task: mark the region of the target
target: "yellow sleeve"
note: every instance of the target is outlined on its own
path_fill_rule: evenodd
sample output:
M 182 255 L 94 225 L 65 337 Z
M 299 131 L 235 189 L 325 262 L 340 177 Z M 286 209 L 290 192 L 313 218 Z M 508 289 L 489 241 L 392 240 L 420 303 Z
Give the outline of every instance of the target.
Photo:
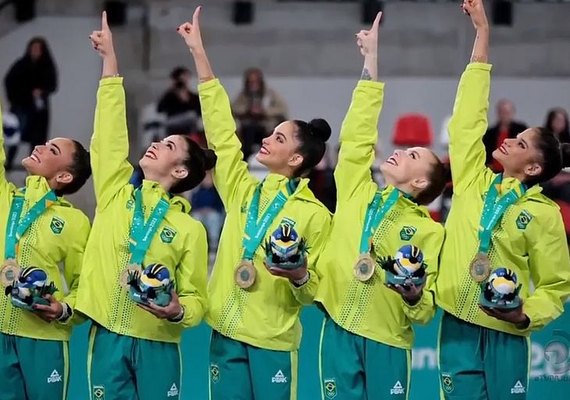
M 372 182 L 371 168 L 375 158 L 375 147 L 378 137 L 378 121 L 383 102 L 384 83 L 373 81 L 364 81 L 360 80 L 354 90 L 351 103 L 342 125 L 340 135 L 340 150 L 337 164 L 334 173 L 337 190 L 337 197 L 339 201 L 350 199 L 364 183 Z
M 69 292 L 60 301 L 67 303 L 72 310 L 74 309 L 80 277 L 83 259 L 84 250 L 90 233 L 90 223 L 88 217 L 80 213 L 81 217 L 74 221 L 75 230 L 66 256 L 64 262 L 64 276 L 67 283 Z M 78 323 L 83 321 L 74 312 L 71 317 L 64 323 Z
M 0 104 L 0 193 L 7 193 L 9 189 L 9 184 L 7 180 L 5 168 L 6 159 L 6 155 L 4 145 L 4 140 L 3 119 L 2 110 Z
M 175 277 L 176 291 L 179 297 L 180 304 L 184 307 L 185 311 L 183 319 L 179 322 L 185 327 L 191 327 L 196 326 L 201 322 L 207 307 L 207 283 L 208 261 L 208 250 L 205 227 L 198 223 L 194 223 L 191 228 L 197 230 L 196 235 L 192 237 L 193 243 L 188 243 L 187 249 L 181 261 L 176 270 Z
M 291 289 L 294 296 L 300 304 L 307 305 L 311 304 L 316 294 L 319 283 L 319 275 L 316 267 L 320 254 L 324 247 L 329 233 L 331 218 L 330 213 L 325 209 L 316 215 L 309 224 L 312 230 L 310 236 L 307 241 L 310 247 L 309 250 L 307 264 L 310 277 L 309 281 L 299 287 L 290 284 Z
M 531 275 L 535 288 L 534 292 L 523 302 L 523 311 L 529 318 L 531 322 L 527 330 L 535 331 L 541 329 L 550 322 L 559 317 L 564 310 L 564 303 L 570 294 L 570 257 L 565 232 L 561 215 L 555 207 L 551 207 L 553 211 L 543 216 L 540 221 L 536 220 L 533 229 L 529 234 L 529 264 Z
M 434 316 L 436 311 L 435 298 L 435 283 L 438 275 L 439 255 L 444 240 L 445 232 L 443 226 L 430 222 L 437 228 L 425 232 L 417 238 L 415 245 L 421 249 L 424 255 L 424 261 L 427 266 L 427 273 L 426 284 L 424 288 L 422 297 L 419 302 L 412 306 L 402 300 L 404 312 L 411 322 L 424 325 L 430 322 Z
M 217 78 L 203 83 L 198 86 L 204 129 L 208 147 L 214 151 L 217 157 L 217 161 L 213 173 L 214 183 L 226 208 L 236 199 L 239 189 L 247 187 L 249 183 L 253 183 L 254 179 L 250 174 L 247 167 L 247 163 L 243 161 L 243 154 L 241 150 L 241 143 L 236 134 L 236 127 L 227 93 Z
M 489 102 L 491 64 L 472 63 L 467 66 L 461 77 L 458 87 L 452 116 L 448 125 L 449 137 L 449 153 L 454 191 L 459 194 L 485 169 L 486 151 L 482 140 L 488 125 L 487 117 Z
M 123 77 L 101 79 L 99 86 L 94 121 L 94 132 L 91 142 L 90 153 L 94 187 L 98 210 L 104 209 L 119 190 L 128 184 L 134 169 L 128 161 L 129 145 L 126 115 L 126 105 L 125 92 L 123 86 Z

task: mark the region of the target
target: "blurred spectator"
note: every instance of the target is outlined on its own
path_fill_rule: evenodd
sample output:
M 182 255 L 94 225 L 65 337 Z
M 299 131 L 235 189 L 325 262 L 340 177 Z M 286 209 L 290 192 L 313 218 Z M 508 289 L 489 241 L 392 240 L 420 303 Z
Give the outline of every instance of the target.
M 242 90 L 232 104 L 233 112 L 239 123 L 239 133 L 242 143 L 242 150 L 244 154 L 244 160 L 248 160 L 249 156 L 253 153 L 253 146 L 261 144 L 262 139 L 267 136 L 273 131 L 274 127 L 287 118 L 287 109 L 286 105 L 279 95 L 265 84 L 263 74 L 261 70 L 256 68 L 250 68 L 244 72 L 244 84 Z
M 201 111 L 198 93 L 192 92 L 189 88 L 191 77 L 191 71 L 184 67 L 177 67 L 170 74 L 171 81 L 171 86 L 163 95 L 158 104 L 157 109 L 158 113 L 163 113 L 167 116 L 166 125 L 166 135 L 177 134 L 196 134 L 200 129 L 200 123 Z
M 49 97 L 57 90 L 57 70 L 46 40 L 40 37 L 34 37 L 28 44 L 24 55 L 11 66 L 4 80 L 7 98 L 10 104 L 10 111 L 17 116 L 20 125 L 21 141 L 29 143 L 31 152 L 35 146 L 46 143 L 48 139 L 49 119 L 50 114 Z M 18 148 L 12 147 L 9 151 L 8 157 L 12 161 Z
M 562 201 L 570 203 L 570 171 L 562 170 L 559 174 L 549 181 L 542 184 L 544 194 L 553 200 L 558 201 Z M 548 111 L 545 123 L 545 127 L 549 129 L 555 133 L 561 142 L 566 143 L 570 143 L 569 124 L 569 119 L 566 110 L 559 108 L 555 108 Z
M 21 136 L 19 121 L 16 115 L 8 111 L 3 105 L 2 110 L 2 124 L 4 135 L 4 144 L 6 148 L 7 155 L 6 164 L 5 166 L 7 171 L 11 170 L 13 166 L 14 159 L 17 152 L 17 148 L 20 142 Z
M 552 131 L 557 137 L 561 143 L 570 143 L 570 134 L 569 119 L 568 114 L 566 110 L 562 108 L 554 108 L 548 111 L 545 123 L 545 127 Z
M 527 129 L 527 125 L 521 122 L 514 121 L 515 111 L 515 106 L 510 100 L 502 99 L 496 103 L 496 110 L 498 122 L 486 132 L 483 139 L 486 150 L 486 163 L 494 172 L 501 172 L 502 168 L 500 164 L 492 158 L 492 152 L 498 147 L 499 147 L 506 138 L 513 138 L 523 131 Z
M 192 216 L 203 223 L 206 229 L 208 237 L 208 242 L 210 251 L 217 249 L 219 239 L 224 218 L 224 207 L 220 197 L 213 184 L 212 176 L 211 172 L 207 172 L 206 176 L 200 185 L 193 191 L 191 196 L 192 212 Z

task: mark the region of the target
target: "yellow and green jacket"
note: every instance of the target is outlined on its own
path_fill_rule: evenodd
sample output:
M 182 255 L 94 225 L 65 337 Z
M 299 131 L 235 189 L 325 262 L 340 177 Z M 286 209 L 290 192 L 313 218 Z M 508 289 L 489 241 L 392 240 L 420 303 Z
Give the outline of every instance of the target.
M 199 91 L 202 113 L 208 146 L 215 151 L 218 158 L 214 171 L 214 182 L 222 200 L 227 214 L 208 290 L 210 304 L 205 320 L 218 332 L 229 337 L 261 348 L 286 351 L 296 350 L 299 346 L 301 335 L 299 316 L 302 305 L 312 303 L 318 284 L 319 277 L 314 268 L 329 230 L 330 214 L 326 207 L 316 199 L 309 188 L 307 179 L 302 179 L 297 188 L 267 231 L 267 237 L 284 221 L 294 224 L 294 228 L 300 236 L 306 238 L 309 246 L 308 268 L 311 280 L 297 289 L 287 279 L 271 275 L 263 265 L 264 251 L 260 245 L 254 256 L 254 264 L 258 275 L 253 286 L 245 291 L 237 286 L 234 279 L 234 272 L 242 257 L 242 242 L 248 209 L 258 182 L 249 172 L 240 149 L 241 145 L 236 135 L 236 129 L 227 94 L 218 79 L 199 84 Z M 286 186 L 288 179 L 284 176 L 270 173 L 264 182 L 261 194 L 260 215 L 280 190 L 287 195 Z
M 492 234 L 489 256 L 493 268 L 504 267 L 514 270 L 522 287 L 523 311 L 527 314 L 531 322 L 527 329 L 519 330 L 513 324 L 490 317 L 479 309 L 480 286 L 470 278 L 469 268 L 470 263 L 478 251 L 478 232 L 485 195 L 496 175 L 485 166 L 485 149 L 482 139 L 487 127 L 491 64 L 473 63 L 468 65 L 459 83 L 452 117 L 449 124 L 450 145 L 449 151 L 454 188 L 451 208 L 446 224 L 446 238 L 442 250 L 439 276 L 436 284 L 437 304 L 446 311 L 463 320 L 477 325 L 512 334 L 526 336 L 532 331 L 540 329 L 563 313 L 563 303 L 570 293 L 570 260 L 562 218 L 557 205 L 542 194 L 540 186 L 534 185 L 506 212 Z M 521 183 L 515 179 L 509 178 L 503 180 L 500 190 L 503 194 Z
M 435 313 L 434 292 L 434 283 L 437 272 L 439 252 L 444 238 L 444 227 L 432 220 L 427 209 L 402 196 L 387 214 L 373 235 L 373 245 L 376 255 L 382 257 L 390 256 L 394 257 L 399 248 L 407 244 L 415 245 L 422 250 L 427 266 L 427 280 L 421 300 L 414 306 L 408 305 L 399 294 L 385 286 L 385 272 L 377 264 L 375 275 L 365 284 L 354 277 L 353 269 L 360 255 L 360 241 L 367 208 L 379 188 L 372 178 L 371 169 L 375 156 L 378 119 L 383 103 L 384 83 L 369 81 L 360 81 L 353 93 L 352 101 L 341 130 L 339 160 L 334 172 L 337 189 L 337 204 L 330 235 L 317 265 L 320 277 L 320 284 L 315 300 L 323 305 L 330 317 L 340 326 L 348 331 L 363 337 L 399 348 L 411 349 L 414 337 L 412 323 L 428 323 Z M 381 191 L 384 201 L 394 187 L 389 186 Z
M 54 295 L 57 300 L 66 303 L 74 310 L 84 250 L 90 230 L 90 221 L 83 212 L 75 208 L 62 197 L 58 197 L 57 201 L 44 211 L 40 217 L 33 223 L 19 241 L 17 249 L 17 261 L 21 267 L 35 266 L 44 270 L 47 274 L 49 282 L 53 281 L 58 290 Z M 48 323 L 41 319 L 32 312 L 13 307 L 9 298 L 0 292 L 0 333 L 38 339 L 68 341 L 71 334 L 71 322 L 77 321 L 75 316 L 63 324 L 58 322 Z M 4 166 L 6 158 L 4 147 L 4 134 L 0 125 L 0 256 L 3 262 L 5 251 L 6 229 L 12 201 L 17 190 L 15 185 L 7 181 Z M 25 200 L 21 215 L 22 218 L 31 207 L 51 190 L 45 178 L 38 176 L 27 176 L 25 188 Z M 0 110 L 0 122 L 2 118 Z
M 129 150 L 128 134 L 126 122 L 126 104 L 122 78 L 101 79 L 98 92 L 91 149 L 91 161 L 97 206 L 91 234 L 85 250 L 84 264 L 78 292 L 77 309 L 102 326 L 117 334 L 156 341 L 178 343 L 183 329 L 199 324 L 207 307 L 206 296 L 207 267 L 208 255 L 205 228 L 189 215 L 190 204 L 181 196 L 171 196 L 156 182 L 144 180 L 141 186 L 145 219 L 149 217 L 161 197 L 170 202 L 170 206 L 151 243 L 143 262 L 143 266 L 158 262 L 167 267 L 175 282 L 175 289 L 185 310 L 184 318 L 179 324 L 159 319 L 136 305 L 128 296 L 127 290 L 120 285 L 120 277 L 130 260 L 129 237 L 135 203 L 134 196 L 135 187 L 129 183 L 133 170 L 127 159 Z

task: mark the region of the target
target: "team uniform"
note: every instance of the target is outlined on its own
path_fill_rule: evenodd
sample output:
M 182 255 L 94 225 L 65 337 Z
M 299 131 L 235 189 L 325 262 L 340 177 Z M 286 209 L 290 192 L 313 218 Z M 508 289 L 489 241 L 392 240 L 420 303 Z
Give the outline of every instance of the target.
M 170 195 L 156 182 L 144 180 L 138 189 L 129 182 L 134 170 L 127 160 L 129 148 L 126 121 L 125 94 L 121 78 L 112 77 L 100 80 L 91 149 L 91 158 L 97 207 L 91 236 L 86 248 L 82 277 L 78 293 L 77 308 L 93 321 L 89 341 L 88 370 L 91 399 L 140 399 L 178 399 L 180 394 L 181 359 L 179 345 L 183 329 L 200 324 L 206 308 L 207 255 L 206 233 L 204 227 L 189 215 L 190 205 L 183 197 Z M 132 256 L 130 234 L 138 200 L 141 196 L 145 222 L 152 219 L 156 209 L 166 203 L 168 207 L 150 240 L 142 265 L 163 264 L 174 281 L 179 300 L 185 311 L 182 319 L 176 323 L 158 318 L 139 307 L 129 297 L 129 292 L 124 288 L 127 266 Z
M 20 189 L 6 180 L 4 165 L 6 158 L 2 131 L 0 132 L 0 225 L 5 228 L 0 230 L 0 253 L 4 259 L 16 259 L 20 269 L 32 267 L 29 272 L 47 275 L 46 284 L 53 283 L 57 291 L 52 295 L 59 301 L 66 304 L 62 320 L 49 323 L 36 316 L 34 312 L 14 306 L 4 287 L 0 296 L 0 345 L 2 352 L 0 359 L 0 376 L 1 398 L 7 400 L 58 400 L 65 399 L 68 384 L 69 368 L 68 345 L 72 329 L 71 325 L 76 319 L 73 312 L 84 249 L 89 234 L 90 224 L 86 215 L 61 197 L 57 197 L 51 190 L 46 179 L 38 176 L 27 176 L 25 187 Z M 15 204 L 22 201 L 19 216 L 12 222 L 21 223 L 37 203 L 41 208 L 37 218 L 30 219 L 31 224 L 19 238 L 15 247 L 10 245 L 8 240 Z M 18 279 L 18 275 L 7 277 L 6 263 L 0 263 L 0 267 L 4 285 L 13 285 L 12 278 Z
M 243 160 L 228 97 L 218 79 L 199 84 L 200 101 L 208 146 L 215 151 L 218 160 L 214 170 L 214 182 L 225 206 L 226 218 L 212 275 L 208 286 L 209 306 L 205 319 L 213 329 L 210 351 L 210 390 L 212 399 L 295 399 L 297 386 L 297 354 L 301 337 L 299 314 L 302 305 L 312 303 L 319 279 L 314 267 L 329 229 L 330 213 L 314 196 L 308 187 L 308 179 L 301 179 L 294 188 L 286 176 L 270 173 L 261 184 L 248 172 L 246 164 Z M 242 240 L 248 213 L 259 189 L 259 215 L 266 212 L 269 204 L 280 192 L 287 200 L 279 210 L 263 237 L 268 236 L 283 223 L 292 226 L 300 236 L 306 239 L 309 247 L 308 262 L 310 280 L 298 288 L 286 279 L 270 275 L 263 263 L 265 254 L 261 246 L 255 249 L 253 260 L 256 276 L 253 286 L 245 290 L 236 284 L 235 276 L 236 268 L 243 256 Z
M 381 190 L 372 179 L 371 172 L 377 138 L 378 117 L 383 103 L 384 83 L 372 81 L 360 81 L 354 91 L 351 105 L 343 123 L 340 138 L 341 144 L 338 163 L 334 172 L 337 189 L 337 207 L 333 219 L 331 232 L 318 264 L 321 280 L 315 301 L 321 304 L 325 312 L 320 345 L 320 374 L 323 399 L 408 399 L 411 349 L 413 342 L 413 323 L 427 323 L 435 313 L 433 286 L 437 270 L 437 261 L 444 234 L 443 227 L 432 220 L 427 209 L 415 203 L 402 194 L 384 216 L 371 238 L 376 256 L 394 256 L 401 246 L 411 244 L 423 251 L 427 268 L 427 281 L 420 301 L 412 306 L 405 302 L 400 295 L 385 286 L 385 271 L 378 266 L 370 279 L 364 282 L 356 278 L 353 269 L 360 254 L 360 243 L 367 209 L 378 191 L 385 203 L 394 189 L 391 185 Z
M 454 188 L 452 205 L 446 224 L 446 238 L 442 250 L 439 275 L 436 285 L 436 303 L 444 310 L 439 339 L 439 355 L 442 395 L 446 399 L 477 400 L 525 399 L 528 388 L 528 371 L 530 348 L 529 335 L 556 318 L 563 312 L 563 302 L 570 292 L 570 261 L 562 219 L 557 205 L 543 195 L 538 185 L 527 188 L 514 178 L 503 178 L 485 167 L 485 150 L 482 139 L 487 127 L 491 64 L 473 63 L 468 65 L 461 78 L 449 127 L 450 143 L 449 149 Z M 519 199 L 508 208 L 492 231 L 488 256 L 492 268 L 505 267 L 515 272 L 522 287 L 520 295 L 523 300 L 523 310 L 530 320 L 530 326 L 520 330 L 513 324 L 490 317 L 479 309 L 480 285 L 471 277 L 470 264 L 479 250 L 480 241 L 478 236 L 485 198 L 496 189 L 502 196 L 515 190 Z

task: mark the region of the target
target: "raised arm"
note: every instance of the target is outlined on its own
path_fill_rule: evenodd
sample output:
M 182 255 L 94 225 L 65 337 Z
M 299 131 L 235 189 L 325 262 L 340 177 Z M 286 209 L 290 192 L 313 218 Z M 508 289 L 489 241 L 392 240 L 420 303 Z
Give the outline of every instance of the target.
M 338 162 L 334 173 L 337 190 L 337 197 L 339 201 L 347 200 L 365 184 L 372 181 L 371 169 L 375 156 L 375 146 L 377 142 L 378 132 L 377 128 L 379 115 L 382 107 L 384 84 L 377 81 L 377 64 L 378 28 L 382 13 L 379 13 L 369 31 L 360 31 L 357 35 L 357 43 L 364 58 L 364 65 L 361 78 L 354 91 L 351 104 L 343 122 L 340 135 L 340 150 Z
M 94 132 L 92 137 L 90 151 L 95 193 L 98 210 L 104 209 L 117 192 L 128 183 L 133 172 L 133 168 L 128 161 L 129 145 L 126 117 L 126 102 L 123 84 L 123 78 L 118 77 L 118 67 L 111 34 L 107 21 L 105 12 L 103 12 L 101 31 L 94 31 L 90 37 L 93 47 L 101 56 L 103 60 L 102 76 L 97 94 L 97 102 L 94 120 Z
M 226 208 L 233 202 L 239 189 L 244 187 L 243 183 L 250 183 L 254 181 L 249 173 L 241 151 L 241 143 L 236 135 L 236 128 L 228 96 L 224 88 L 214 76 L 211 68 L 202 42 L 199 21 L 201 7 L 197 7 L 193 15 L 192 23 L 186 22 L 178 28 L 179 35 L 183 37 L 193 57 L 200 83 L 198 87 L 200 99 L 204 129 L 208 145 L 216 154 L 218 159 L 213 173 L 214 183 Z
M 4 145 L 4 140 L 3 119 L 2 110 L 0 104 L 0 194 L 5 194 L 9 190 L 9 186 L 6 175 L 5 167 L 6 159 L 6 155 Z
M 454 192 L 460 194 L 485 168 L 486 153 L 484 145 L 482 140 L 488 125 L 487 116 L 489 104 L 490 80 L 491 65 L 487 63 L 488 59 L 489 28 L 482 0 L 470 0 L 463 3 L 464 12 L 469 14 L 476 31 L 476 36 L 471 57 L 471 61 L 462 75 L 458 87 L 452 117 L 448 125 L 449 135 L 449 152 Z

